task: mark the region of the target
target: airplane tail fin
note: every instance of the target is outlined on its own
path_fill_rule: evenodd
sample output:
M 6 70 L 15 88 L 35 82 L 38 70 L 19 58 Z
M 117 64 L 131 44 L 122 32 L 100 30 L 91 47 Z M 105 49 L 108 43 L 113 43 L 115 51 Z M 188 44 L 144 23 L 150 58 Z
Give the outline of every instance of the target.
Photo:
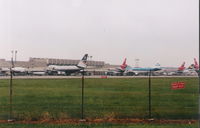
M 183 71 L 185 68 L 185 62 L 183 62 L 183 63 L 178 69 L 179 71 Z
M 85 54 L 81 60 L 79 62 L 77 66 L 81 68 L 86 68 L 87 67 L 86 63 L 88 56 L 88 54 Z
M 194 68 L 197 70 L 199 70 L 199 66 L 197 61 L 195 57 L 194 60 Z
M 122 70 L 126 70 L 125 69 L 127 66 L 126 61 L 126 57 L 125 59 L 121 66 L 120 66 Z

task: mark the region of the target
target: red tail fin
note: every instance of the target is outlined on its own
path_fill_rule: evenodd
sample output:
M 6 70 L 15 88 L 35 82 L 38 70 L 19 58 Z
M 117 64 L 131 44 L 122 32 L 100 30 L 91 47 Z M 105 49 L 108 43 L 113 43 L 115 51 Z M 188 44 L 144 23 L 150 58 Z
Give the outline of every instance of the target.
M 197 70 L 199 70 L 199 66 L 197 61 L 195 57 L 194 60 L 194 68 Z
M 183 71 L 185 68 L 185 62 L 183 62 L 183 63 L 178 69 L 179 71 Z
M 122 65 L 120 66 L 122 70 L 123 69 L 124 70 L 127 66 L 126 61 L 126 57 Z

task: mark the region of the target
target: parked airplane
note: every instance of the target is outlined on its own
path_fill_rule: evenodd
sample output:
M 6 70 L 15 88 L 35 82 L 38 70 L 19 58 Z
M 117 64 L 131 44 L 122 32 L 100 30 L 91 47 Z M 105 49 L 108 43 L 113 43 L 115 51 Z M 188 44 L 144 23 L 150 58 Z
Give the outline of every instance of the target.
M 185 69 L 185 62 L 183 62 L 183 63 L 179 68 L 178 66 L 178 71 L 181 72 Z
M 184 74 L 187 75 L 197 75 L 198 72 L 199 74 L 199 66 L 197 61 L 195 57 L 194 60 L 194 64 L 191 64 L 185 71 L 184 69 Z
M 123 62 L 120 66 L 120 67 L 113 68 L 109 69 L 108 70 L 106 73 L 108 75 L 123 75 L 123 73 L 124 73 L 127 66 L 126 61 L 126 57 Z
M 44 68 L 29 68 L 28 71 L 28 75 L 34 75 L 41 76 L 46 75 L 46 69 Z
M 27 68 L 19 67 L 14 67 L 13 69 L 12 67 L 13 74 L 16 75 L 27 75 L 28 71 Z
M 157 67 L 153 68 L 147 67 L 148 68 L 135 67 L 127 66 L 126 69 L 126 74 L 129 75 L 148 75 L 149 71 L 154 71 L 152 72 L 157 71 L 161 70 L 161 68 Z
M 19 67 L 16 67 L 12 68 L 2 68 L 0 69 L 0 73 L 3 75 L 10 75 L 10 69 L 12 69 L 13 73 L 13 75 L 27 75 L 28 72 L 26 68 Z
M 53 65 L 49 65 L 47 69 L 47 73 L 50 75 L 59 75 L 59 73 L 66 73 L 63 75 L 70 75 L 72 73 L 80 71 L 87 67 L 86 63 L 88 56 L 88 54 L 85 54 L 83 58 L 81 59 L 77 65 L 71 66 L 63 66 Z
M 194 60 L 194 67 L 197 72 L 199 69 L 199 65 L 195 57 Z
M 160 74 L 165 75 L 179 75 L 183 73 L 185 69 L 185 63 L 184 61 L 180 67 L 159 67 L 161 68 L 160 73 Z
M 0 68 L 1 75 L 9 75 L 10 73 L 10 69 L 8 68 Z

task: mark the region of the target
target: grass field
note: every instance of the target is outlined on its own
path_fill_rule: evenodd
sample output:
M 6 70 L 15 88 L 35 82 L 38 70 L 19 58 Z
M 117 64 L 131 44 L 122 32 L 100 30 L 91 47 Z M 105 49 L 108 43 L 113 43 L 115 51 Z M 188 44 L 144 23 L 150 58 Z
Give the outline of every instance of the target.
M 13 81 L 13 117 L 17 120 L 37 120 L 50 119 L 54 120 L 69 119 L 81 119 L 81 79 L 17 79 Z M 133 78 L 125 79 L 127 78 L 105 79 L 91 79 L 85 79 L 85 98 L 84 112 L 85 118 L 93 119 L 100 118 L 106 119 L 119 118 L 139 118 L 143 119 L 148 118 L 148 79 L 144 78 Z M 198 78 L 152 78 L 152 117 L 156 119 L 198 119 Z M 9 103 L 8 92 L 9 80 L 0 80 L 0 120 L 7 120 L 9 116 Z M 185 89 L 175 90 L 171 90 L 170 86 L 172 82 L 176 82 L 179 81 L 184 81 L 186 85 Z M 187 128 L 190 128 L 189 124 Z
M 63 124 L 61 125 L 57 124 L 52 125 L 54 124 L 0 124 L 0 128 L 198 128 L 198 125 L 196 124 L 165 124 L 164 125 L 158 124 L 127 124 L 78 124 L 74 125 L 70 124 Z

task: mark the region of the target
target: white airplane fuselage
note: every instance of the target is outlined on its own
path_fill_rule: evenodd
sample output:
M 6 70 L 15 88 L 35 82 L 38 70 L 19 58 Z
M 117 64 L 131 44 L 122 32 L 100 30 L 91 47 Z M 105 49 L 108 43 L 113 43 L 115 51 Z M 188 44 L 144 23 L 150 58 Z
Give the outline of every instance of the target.
M 71 70 L 69 71 L 74 70 L 79 70 L 80 68 L 76 66 L 59 66 L 55 65 L 51 65 L 47 68 L 50 70 L 64 71 L 68 71 Z

